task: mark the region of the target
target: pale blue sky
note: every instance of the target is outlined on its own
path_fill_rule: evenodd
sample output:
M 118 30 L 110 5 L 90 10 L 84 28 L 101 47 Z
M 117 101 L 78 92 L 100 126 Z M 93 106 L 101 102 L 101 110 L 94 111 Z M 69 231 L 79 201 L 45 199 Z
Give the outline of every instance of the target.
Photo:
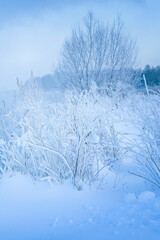
M 16 77 L 18 77 L 24 81 L 29 78 L 31 70 L 33 70 L 35 76 L 51 73 L 58 60 L 60 50 L 65 37 L 69 36 L 72 25 L 73 26 L 79 22 L 81 22 L 88 9 L 92 9 L 97 17 L 104 21 L 111 21 L 115 18 L 117 14 L 120 14 L 130 35 L 137 40 L 137 44 L 139 51 L 139 66 L 143 66 L 148 63 L 152 65 L 160 65 L 160 0 L 80 0 L 82 1 L 73 0 L 0 0 L 0 85 L 0 90 L 6 90 L 16 88 Z

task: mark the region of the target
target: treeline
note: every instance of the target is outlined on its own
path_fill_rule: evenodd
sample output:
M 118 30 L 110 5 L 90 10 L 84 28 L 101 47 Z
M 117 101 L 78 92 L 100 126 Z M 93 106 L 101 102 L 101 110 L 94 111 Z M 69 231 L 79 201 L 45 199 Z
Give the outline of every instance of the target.
M 143 75 L 145 75 L 148 87 L 149 86 L 154 87 L 160 85 L 160 66 L 153 67 L 152 65 L 152 67 L 149 65 L 147 65 L 143 68 L 145 69 L 142 69 L 138 70 L 141 77 L 141 87 L 144 87 Z
M 147 85 L 151 87 L 155 87 L 160 85 L 160 66 L 152 67 L 154 66 L 147 65 L 142 69 L 130 70 L 130 74 L 132 71 L 132 81 L 134 82 L 133 85 L 136 86 L 138 87 L 136 88 L 143 88 L 145 87 L 144 82 L 143 75 L 145 75 L 147 83 Z M 57 77 L 54 73 L 53 75 L 49 74 L 42 77 L 35 78 L 36 81 L 40 87 L 44 90 L 57 89 L 61 89 L 64 87 L 64 83 L 58 81 Z M 100 86 L 104 84 L 104 82 L 102 82 L 99 84 Z M 26 84 L 27 86 L 27 82 L 28 82 L 27 80 Z M 105 82 L 105 77 L 104 80 Z

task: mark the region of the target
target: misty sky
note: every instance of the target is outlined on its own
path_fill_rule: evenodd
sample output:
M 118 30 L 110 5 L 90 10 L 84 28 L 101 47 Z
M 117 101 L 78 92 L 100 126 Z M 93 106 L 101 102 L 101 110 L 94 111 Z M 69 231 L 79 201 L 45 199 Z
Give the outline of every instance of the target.
M 149 63 L 151 66 L 160 65 L 160 0 L 83 0 L 79 1 L 75 0 L 0 0 L 0 90 L 8 90 L 16 88 L 16 77 L 18 77 L 24 81 L 30 77 L 31 70 L 35 76 L 41 76 L 52 72 L 58 61 L 59 53 L 65 37 L 69 36 L 72 27 L 83 20 L 83 16 L 87 13 L 87 10 L 93 10 L 97 17 L 104 21 L 111 21 L 119 14 L 122 18 L 125 24 L 126 29 L 132 37 L 136 39 L 138 48 L 139 59 L 138 66 L 143 66 Z

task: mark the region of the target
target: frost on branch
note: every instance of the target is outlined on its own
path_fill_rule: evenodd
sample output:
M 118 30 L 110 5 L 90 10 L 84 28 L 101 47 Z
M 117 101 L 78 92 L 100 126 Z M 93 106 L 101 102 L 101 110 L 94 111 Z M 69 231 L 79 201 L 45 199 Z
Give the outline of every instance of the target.
M 114 164 L 119 158 L 118 140 L 113 126 L 109 122 L 107 114 L 107 101 L 105 105 L 100 96 L 85 92 L 78 94 L 74 94 L 70 92 L 66 93 L 64 101 L 50 104 L 42 98 L 33 97 L 29 90 L 27 95 L 19 103 L 16 110 L 4 117 L 8 120 L 10 126 L 6 134 L 6 126 L 3 127 L 3 140 L 6 144 L 1 144 L 1 151 L 3 162 L 7 170 L 18 171 L 29 174 L 35 182 L 36 179 L 42 179 L 63 183 L 67 178 L 71 179 L 73 185 L 79 189 L 82 183 L 91 185 L 99 181 L 107 170 L 112 168 Z

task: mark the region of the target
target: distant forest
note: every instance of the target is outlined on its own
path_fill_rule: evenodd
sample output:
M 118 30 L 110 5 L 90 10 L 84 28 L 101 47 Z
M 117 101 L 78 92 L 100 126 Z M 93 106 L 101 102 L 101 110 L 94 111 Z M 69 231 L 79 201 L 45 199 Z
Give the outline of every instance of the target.
M 138 81 L 136 85 L 137 85 L 138 88 L 145 88 L 143 77 L 143 73 L 144 74 L 146 78 L 147 84 L 150 87 L 154 87 L 154 88 L 160 85 L 160 66 L 152 67 L 154 66 L 147 65 L 143 68 L 145 69 L 141 69 L 135 70 L 135 76 L 139 76 L 140 81 Z M 56 77 L 55 74 L 49 74 L 42 77 L 38 77 L 34 79 L 39 83 L 42 88 L 42 89 L 47 90 L 51 90 L 49 89 L 55 88 L 62 89 L 63 87 L 59 81 Z M 28 82 L 27 80 L 26 85 Z
M 143 75 L 144 74 L 146 78 L 147 84 L 149 86 L 156 87 L 154 86 L 160 85 L 160 66 L 154 67 L 149 66 L 151 65 L 146 65 L 144 69 L 140 69 L 139 71 L 142 78 L 142 82 L 141 86 L 143 87 L 144 86 Z

